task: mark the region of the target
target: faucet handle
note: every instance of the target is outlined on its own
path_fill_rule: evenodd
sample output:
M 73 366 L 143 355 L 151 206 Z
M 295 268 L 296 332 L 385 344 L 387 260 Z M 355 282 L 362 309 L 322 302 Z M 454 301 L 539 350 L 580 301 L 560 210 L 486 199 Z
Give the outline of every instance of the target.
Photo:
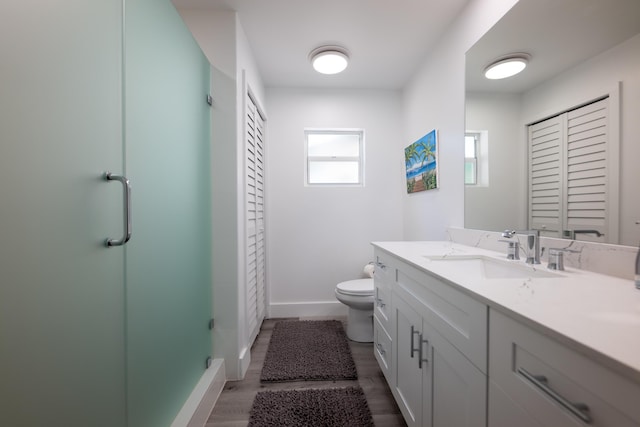
M 502 237 L 506 238 L 510 238 L 514 236 L 516 233 L 516 231 L 515 230 L 511 230 L 507 229 L 502 232 Z

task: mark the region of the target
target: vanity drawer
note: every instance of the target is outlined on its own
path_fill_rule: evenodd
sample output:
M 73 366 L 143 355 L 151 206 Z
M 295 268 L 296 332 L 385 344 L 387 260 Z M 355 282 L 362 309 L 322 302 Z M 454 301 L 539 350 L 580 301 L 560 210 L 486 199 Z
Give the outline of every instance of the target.
M 374 354 L 385 377 L 389 383 L 392 383 L 391 377 L 392 355 L 393 355 L 392 346 L 392 340 L 384 327 L 380 323 L 377 317 L 374 315 Z
M 489 375 L 492 381 L 509 396 L 532 418 L 542 426 L 552 427 L 561 426 L 587 426 L 640 427 L 640 385 L 600 365 L 581 354 L 495 310 L 491 310 L 489 326 L 490 336 L 489 361 Z M 495 412 L 500 408 L 492 408 Z
M 374 280 L 377 285 L 381 287 L 385 287 L 389 289 L 396 279 L 396 267 L 395 269 L 396 261 L 392 256 L 378 249 L 374 249 L 374 263 L 375 267 L 374 272 Z
M 396 279 L 396 261 L 391 255 L 379 250 L 374 250 L 375 266 L 374 282 L 375 290 L 374 313 L 377 317 L 380 323 L 385 327 L 387 331 L 393 330 L 391 322 L 391 303 L 392 287 Z
M 396 285 L 393 290 L 413 305 L 413 306 L 432 327 L 472 362 L 483 373 L 487 374 L 487 315 L 488 309 L 486 305 L 459 291 L 450 284 L 443 281 L 408 264 L 402 264 L 398 269 Z
M 541 424 L 531 417 L 492 381 L 489 381 L 488 398 L 488 426 L 493 427 L 541 427 Z
M 386 329 L 391 330 L 391 290 L 387 288 L 375 285 L 375 290 L 374 313 L 380 322 Z

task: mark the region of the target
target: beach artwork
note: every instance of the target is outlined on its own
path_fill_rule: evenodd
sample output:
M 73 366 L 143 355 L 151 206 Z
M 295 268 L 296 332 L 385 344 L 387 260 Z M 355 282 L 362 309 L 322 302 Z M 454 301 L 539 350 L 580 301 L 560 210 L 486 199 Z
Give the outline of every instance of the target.
M 407 185 L 407 193 L 413 193 L 438 188 L 437 148 L 437 130 L 434 129 L 421 138 L 417 141 L 405 148 L 406 181 Z

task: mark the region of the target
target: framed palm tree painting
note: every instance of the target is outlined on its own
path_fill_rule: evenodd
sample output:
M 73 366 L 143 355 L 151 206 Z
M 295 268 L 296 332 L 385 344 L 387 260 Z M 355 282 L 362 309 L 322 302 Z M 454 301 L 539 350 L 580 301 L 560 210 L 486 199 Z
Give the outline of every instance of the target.
M 437 130 L 434 129 L 421 138 L 417 141 L 405 148 L 406 181 L 407 185 L 407 193 L 413 193 L 438 188 L 437 146 Z

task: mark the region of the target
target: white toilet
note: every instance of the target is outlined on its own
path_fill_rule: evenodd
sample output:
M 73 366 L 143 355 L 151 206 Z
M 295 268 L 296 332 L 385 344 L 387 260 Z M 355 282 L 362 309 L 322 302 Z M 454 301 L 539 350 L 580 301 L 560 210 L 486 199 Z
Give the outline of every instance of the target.
M 351 340 L 358 342 L 373 342 L 373 322 L 374 300 L 374 282 L 373 278 L 366 278 L 347 281 L 337 284 L 335 291 L 336 298 L 342 303 L 348 306 L 348 315 L 346 335 Z

